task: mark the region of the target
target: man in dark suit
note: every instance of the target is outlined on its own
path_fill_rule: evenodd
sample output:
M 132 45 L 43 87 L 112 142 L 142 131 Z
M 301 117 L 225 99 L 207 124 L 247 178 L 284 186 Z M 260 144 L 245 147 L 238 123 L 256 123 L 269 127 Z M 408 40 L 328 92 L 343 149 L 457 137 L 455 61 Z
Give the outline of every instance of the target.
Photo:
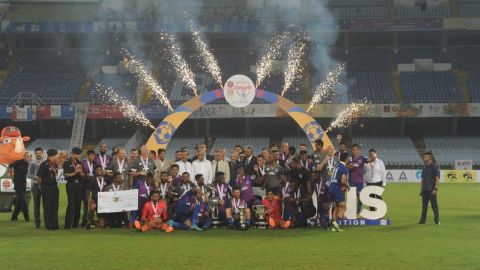
M 244 164 L 245 170 L 245 174 L 249 176 L 254 175 L 255 175 L 254 166 L 254 165 L 258 165 L 257 160 L 257 159 L 253 154 L 253 147 L 249 145 L 247 146 L 246 146 L 244 150 L 245 154 Z

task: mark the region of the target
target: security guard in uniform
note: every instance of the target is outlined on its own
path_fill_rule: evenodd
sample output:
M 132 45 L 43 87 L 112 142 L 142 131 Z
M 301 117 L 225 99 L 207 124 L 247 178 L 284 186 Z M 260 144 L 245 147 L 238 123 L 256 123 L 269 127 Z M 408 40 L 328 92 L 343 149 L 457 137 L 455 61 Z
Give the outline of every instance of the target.
M 64 228 L 66 229 L 79 228 L 80 213 L 82 198 L 82 179 L 84 175 L 80 160 L 82 152 L 82 149 L 76 147 L 72 149 L 71 156 L 63 165 L 64 175 L 67 182 L 66 185 L 66 189 L 68 200 L 65 217 L 65 223 Z
M 58 220 L 59 196 L 59 190 L 57 186 L 58 166 L 57 164 L 58 160 L 58 151 L 54 149 L 49 149 L 47 152 L 48 159 L 41 163 L 37 171 L 38 183 L 41 189 L 43 204 L 44 220 L 45 226 L 47 230 L 55 230 L 59 229 Z

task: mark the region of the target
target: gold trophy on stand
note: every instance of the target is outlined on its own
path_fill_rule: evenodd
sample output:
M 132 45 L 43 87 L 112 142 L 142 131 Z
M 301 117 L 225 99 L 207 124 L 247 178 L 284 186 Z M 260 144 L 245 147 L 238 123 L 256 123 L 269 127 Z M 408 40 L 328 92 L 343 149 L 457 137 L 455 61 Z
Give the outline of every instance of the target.
M 265 206 L 263 205 L 254 205 L 253 208 L 252 208 L 255 213 L 255 227 L 258 229 L 266 229 L 267 227 L 267 222 L 265 218 Z

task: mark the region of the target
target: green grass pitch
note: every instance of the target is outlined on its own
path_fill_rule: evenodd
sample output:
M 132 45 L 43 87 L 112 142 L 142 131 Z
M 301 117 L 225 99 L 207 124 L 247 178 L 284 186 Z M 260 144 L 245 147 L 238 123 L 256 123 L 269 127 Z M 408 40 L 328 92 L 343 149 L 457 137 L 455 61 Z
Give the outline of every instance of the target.
M 389 184 L 384 195 L 388 205 L 388 217 L 393 221 L 391 226 L 354 227 L 346 228 L 344 233 L 327 232 L 320 229 L 294 229 L 286 231 L 251 230 L 246 232 L 221 229 L 202 232 L 178 231 L 168 234 L 159 232 L 139 233 L 132 230 L 119 229 L 65 230 L 56 231 L 36 230 L 32 221 L 26 224 L 20 214 L 18 222 L 10 222 L 10 213 L 0 213 L 0 269 L 225 269 L 479 269 L 478 250 L 480 246 L 480 184 L 441 184 L 439 194 L 440 215 L 442 226 L 434 226 L 430 208 L 426 225 L 417 225 L 420 213 L 419 184 Z M 66 196 L 64 186 L 60 186 L 61 192 L 60 227 L 62 227 Z

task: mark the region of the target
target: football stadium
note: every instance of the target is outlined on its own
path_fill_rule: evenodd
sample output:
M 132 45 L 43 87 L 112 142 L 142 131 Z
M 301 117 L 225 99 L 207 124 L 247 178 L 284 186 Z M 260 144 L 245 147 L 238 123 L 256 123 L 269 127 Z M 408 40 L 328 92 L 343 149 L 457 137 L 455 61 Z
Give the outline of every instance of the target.
M 1 0 L 0 5 L 0 241 L 1 269 L 455 269 L 480 269 L 476 258 L 480 244 L 480 113 L 480 0 Z

